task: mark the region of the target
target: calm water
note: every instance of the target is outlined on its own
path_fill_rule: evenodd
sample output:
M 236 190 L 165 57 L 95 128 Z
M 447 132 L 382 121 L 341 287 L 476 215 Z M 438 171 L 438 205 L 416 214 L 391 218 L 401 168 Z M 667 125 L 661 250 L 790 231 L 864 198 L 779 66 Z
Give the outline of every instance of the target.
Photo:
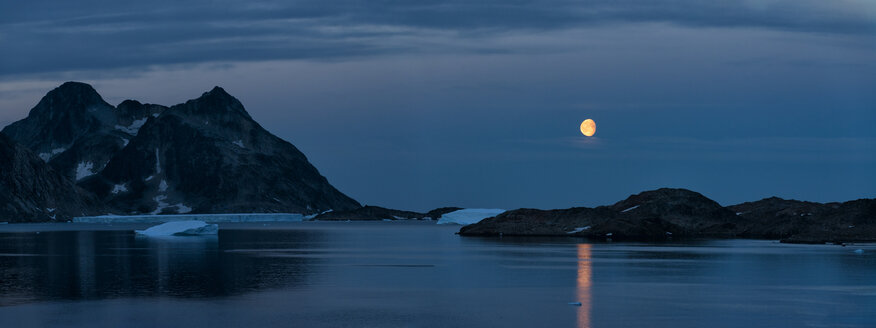
M 136 237 L 131 230 L 142 226 L 75 225 L 0 225 L 0 327 L 59 326 L 118 327 L 182 326 L 197 327 L 237 326 L 326 327 L 355 326 L 396 327 L 514 326 L 538 327 L 876 327 L 876 245 L 836 246 L 784 245 L 769 241 L 729 240 L 667 244 L 589 243 L 575 239 L 495 239 L 458 237 L 454 233 L 458 228 L 419 222 L 308 222 L 280 224 L 223 224 L 218 237 L 182 237 L 159 239 Z

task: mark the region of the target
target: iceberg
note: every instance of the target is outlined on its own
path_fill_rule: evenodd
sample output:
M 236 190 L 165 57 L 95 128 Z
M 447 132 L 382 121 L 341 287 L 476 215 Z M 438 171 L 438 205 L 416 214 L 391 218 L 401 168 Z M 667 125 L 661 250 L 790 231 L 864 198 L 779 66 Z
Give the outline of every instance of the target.
M 436 224 L 452 224 L 467 225 L 477 223 L 486 218 L 495 216 L 505 212 L 503 209 L 462 209 L 442 215 Z
M 169 222 L 154 226 L 144 230 L 136 230 L 135 233 L 141 235 L 152 237 L 167 236 L 184 236 L 207 235 L 214 235 L 218 233 L 218 226 L 215 224 L 207 224 L 205 221 L 192 220 L 188 221 L 177 221 Z

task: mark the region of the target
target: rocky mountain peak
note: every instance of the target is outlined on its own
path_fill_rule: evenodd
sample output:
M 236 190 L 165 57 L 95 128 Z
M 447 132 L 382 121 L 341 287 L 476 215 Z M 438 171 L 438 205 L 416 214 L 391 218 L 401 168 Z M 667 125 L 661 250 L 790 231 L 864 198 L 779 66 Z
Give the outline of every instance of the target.
M 174 112 L 187 116 L 195 115 L 228 121 L 238 120 L 242 116 L 248 120 L 252 119 L 239 100 L 229 94 L 221 87 L 216 86 L 209 91 L 204 93 L 198 98 L 190 100 L 183 104 L 173 106 Z

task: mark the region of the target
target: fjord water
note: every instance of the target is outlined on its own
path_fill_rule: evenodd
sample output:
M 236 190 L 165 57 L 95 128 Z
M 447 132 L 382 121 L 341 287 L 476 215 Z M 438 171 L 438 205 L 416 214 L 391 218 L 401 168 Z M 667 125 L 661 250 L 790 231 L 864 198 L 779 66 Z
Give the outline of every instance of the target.
M 138 237 L 131 231 L 144 225 L 51 224 L 0 226 L 0 327 L 62 326 L 119 327 L 184 326 L 190 327 L 267 326 L 337 327 L 342 326 L 405 327 L 816 327 L 821 326 L 876 327 L 876 245 L 785 245 L 773 241 L 713 240 L 666 243 L 591 243 L 575 238 L 473 238 L 454 235 L 459 226 L 442 226 L 427 222 L 299 222 L 220 224 L 219 236 L 159 238 Z

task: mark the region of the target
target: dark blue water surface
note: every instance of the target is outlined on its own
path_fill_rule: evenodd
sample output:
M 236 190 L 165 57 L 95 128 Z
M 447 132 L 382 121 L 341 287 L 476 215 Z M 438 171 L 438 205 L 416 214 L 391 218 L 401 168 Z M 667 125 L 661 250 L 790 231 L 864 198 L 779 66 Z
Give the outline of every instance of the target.
M 143 238 L 132 232 L 143 225 L 46 224 L 0 225 L 0 327 L 82 326 L 93 327 L 222 327 L 226 326 L 331 327 L 355 326 L 399 327 L 876 327 L 876 245 L 783 245 L 772 241 L 720 240 L 653 244 L 637 243 L 591 243 L 575 238 L 476 238 L 455 236 L 458 226 L 441 226 L 426 222 L 305 222 L 301 223 L 223 224 L 217 237 Z

